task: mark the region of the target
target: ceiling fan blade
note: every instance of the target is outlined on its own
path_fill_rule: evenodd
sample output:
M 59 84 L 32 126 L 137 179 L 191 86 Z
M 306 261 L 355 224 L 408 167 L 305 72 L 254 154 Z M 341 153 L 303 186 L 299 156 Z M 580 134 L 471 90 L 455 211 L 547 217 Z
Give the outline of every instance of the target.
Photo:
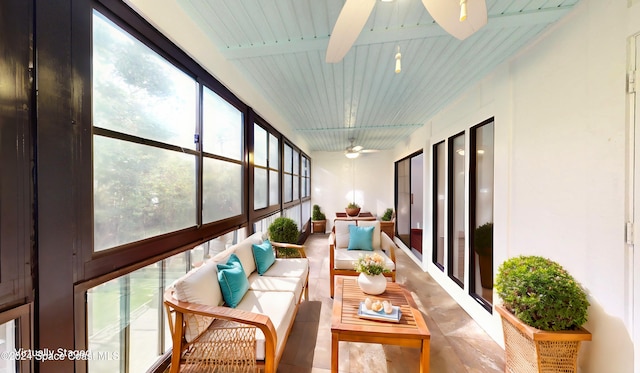
M 363 149 L 359 151 L 362 153 L 375 153 L 380 151 L 377 149 Z
M 346 0 L 346 1 L 339 15 L 330 37 L 326 54 L 326 63 L 335 63 L 340 62 L 349 50 L 357 38 L 369 17 L 377 0 Z
M 363 148 L 364 147 L 357 145 L 359 146 L 356 146 L 352 147 L 352 150 L 358 152 L 362 150 Z
M 425 7 L 436 22 L 447 32 L 458 39 L 463 40 L 484 26 L 487 22 L 487 12 L 485 0 L 467 0 L 467 17 L 465 21 L 460 21 L 460 5 L 459 0 L 422 0 Z

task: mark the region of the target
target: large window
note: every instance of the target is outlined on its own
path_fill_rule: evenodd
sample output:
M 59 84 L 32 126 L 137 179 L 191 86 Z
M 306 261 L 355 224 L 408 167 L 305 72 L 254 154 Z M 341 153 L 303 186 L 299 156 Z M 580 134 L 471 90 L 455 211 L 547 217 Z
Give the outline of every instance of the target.
M 73 325 L 63 325 L 74 337 L 77 348 L 101 352 L 101 359 L 74 362 L 75 366 L 91 372 L 145 372 L 172 346 L 162 303 L 164 290 L 180 275 L 250 234 L 252 223 L 265 232 L 271 219 L 261 215 L 291 215 L 300 226 L 310 215 L 310 159 L 292 144 L 285 150 L 279 133 L 187 56 L 146 24 L 127 25 L 125 21 L 134 12 L 118 2 L 97 5 L 91 14 L 91 31 L 86 38 L 91 45 L 86 79 L 91 78 L 90 106 L 91 132 L 85 132 L 88 140 L 81 148 L 92 150 L 84 165 L 91 184 L 81 191 L 88 202 L 81 211 L 93 219 L 82 232 L 93 239 L 93 246 L 87 245 L 73 283 L 64 283 L 73 288 L 72 300 L 65 294 L 64 302 L 75 310 Z M 285 164 L 289 189 L 284 193 L 281 184 Z M 288 195 L 287 212 L 280 210 L 284 194 Z M 249 211 L 248 197 L 259 212 Z M 74 247 L 60 254 L 67 255 Z
M 489 310 L 493 300 L 493 212 L 494 190 L 494 121 L 490 120 L 471 129 L 471 148 L 470 161 L 472 166 L 470 174 L 470 204 L 471 208 L 470 225 L 473 229 L 472 234 L 472 249 L 470 253 L 470 293 L 488 306 Z
M 17 320 L 13 319 L 0 325 L 0 356 L 4 357 L 0 359 L 0 373 L 13 373 L 18 372 L 17 361 L 19 359 L 7 358 L 10 356 L 18 349 L 16 343 L 16 328 Z
M 197 84 L 194 79 L 95 10 L 93 21 L 93 114 L 94 136 L 93 143 L 94 165 L 94 250 L 99 251 L 170 232 L 239 215 L 243 212 L 242 194 L 243 134 L 243 113 L 205 86 Z M 198 101 L 202 101 L 202 126 L 198 125 Z M 201 204 L 198 197 L 200 188 L 202 192 Z M 198 93 L 202 89 L 202 100 Z
M 411 251 L 416 258 L 422 260 L 423 216 L 423 180 L 424 158 L 422 150 L 395 163 L 396 185 L 396 200 L 397 204 L 396 209 L 396 221 L 398 236 Z
M 294 190 L 293 181 L 294 183 L 293 168 L 293 149 L 289 144 L 284 144 L 283 166 L 284 168 L 284 202 L 292 202 L 294 198 Z M 297 191 L 297 186 L 295 188 Z
M 493 235 L 494 171 L 494 120 L 491 118 L 433 145 L 433 193 L 432 197 L 433 211 L 433 263 L 447 274 L 449 278 L 487 310 L 491 312 L 493 299 Z
M 310 161 L 308 157 L 303 154 L 296 148 L 285 142 L 283 148 L 283 180 L 284 184 L 283 189 L 284 215 L 296 221 L 300 230 L 304 233 L 310 232 L 309 225 L 311 214 L 311 207 L 310 198 L 311 194 Z
M 244 238 L 243 230 L 228 233 L 186 252 L 181 253 L 88 289 L 86 295 L 88 349 L 95 352 L 97 358 L 88 361 L 88 368 L 91 373 L 134 372 L 143 372 L 156 362 L 159 356 L 171 348 L 172 343 L 168 325 L 168 319 L 162 302 L 164 290 L 192 267 L 198 265 L 216 253 L 214 248 L 224 249 Z
M 449 139 L 448 166 L 449 166 L 448 183 L 449 200 L 448 209 L 448 274 L 457 284 L 463 287 L 464 283 L 465 253 L 466 236 L 465 231 L 465 181 L 466 177 L 465 152 L 465 134 L 461 133 Z
M 33 332 L 31 320 L 33 316 L 32 313 L 32 304 L 25 304 L 0 313 L 0 373 L 33 372 L 34 357 L 30 356 L 33 349 L 31 338 Z
M 242 162 L 244 153 L 243 116 L 241 111 L 227 102 L 208 88 L 203 86 L 203 114 L 202 137 L 203 161 L 203 198 L 202 205 L 203 223 L 209 223 L 241 214 L 243 210 L 242 197 Z
M 196 131 L 196 82 L 162 58 L 145 45 L 122 30 L 95 10 L 93 24 L 93 78 L 94 172 L 94 250 L 99 251 L 187 227 L 196 225 L 196 156 L 194 138 Z
M 432 195 L 434 228 L 433 231 L 433 261 L 440 269 L 444 269 L 445 241 L 445 201 L 446 191 L 445 186 L 446 178 L 446 152 L 445 143 L 444 141 L 434 145 L 433 150 L 433 197 Z
M 311 196 L 310 183 L 310 161 L 308 157 L 302 155 L 301 176 L 301 198 L 309 197 Z
M 254 210 L 257 210 L 276 205 L 280 202 L 279 193 L 279 142 L 278 138 L 256 123 L 254 123 L 254 139 L 253 143 L 254 147 L 253 161 L 254 179 Z

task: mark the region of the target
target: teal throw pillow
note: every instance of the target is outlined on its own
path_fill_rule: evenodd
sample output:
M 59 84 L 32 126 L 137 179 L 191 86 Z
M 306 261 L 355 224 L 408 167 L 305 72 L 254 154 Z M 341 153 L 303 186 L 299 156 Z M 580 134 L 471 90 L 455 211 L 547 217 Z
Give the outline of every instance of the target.
M 372 246 L 374 226 L 362 227 L 354 225 L 349 225 L 349 239 L 348 250 L 360 250 L 373 251 L 373 246 Z
M 259 276 L 265 273 L 275 261 L 275 256 L 273 248 L 269 240 L 265 240 L 262 244 L 253 244 L 252 247 L 254 258 Z
M 224 300 L 230 308 L 234 308 L 238 305 L 249 288 L 249 283 L 239 259 L 234 252 L 225 264 L 221 263 L 217 264 L 218 274 L 218 279 Z

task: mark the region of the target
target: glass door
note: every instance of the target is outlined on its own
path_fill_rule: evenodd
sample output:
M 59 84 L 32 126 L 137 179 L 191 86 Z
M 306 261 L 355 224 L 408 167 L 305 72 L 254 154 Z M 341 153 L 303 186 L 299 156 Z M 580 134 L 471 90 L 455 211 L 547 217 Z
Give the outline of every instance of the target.
M 424 181 L 423 177 L 424 161 L 424 155 L 421 151 L 397 162 L 396 163 L 396 221 L 398 236 L 402 241 L 418 259 L 422 259 L 422 233 L 424 225 L 423 218 L 423 199 Z

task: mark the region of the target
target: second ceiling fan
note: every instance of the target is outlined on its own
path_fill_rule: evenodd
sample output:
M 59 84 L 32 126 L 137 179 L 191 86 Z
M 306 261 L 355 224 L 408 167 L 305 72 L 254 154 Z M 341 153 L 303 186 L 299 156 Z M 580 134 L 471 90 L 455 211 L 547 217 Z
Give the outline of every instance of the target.
M 349 141 L 350 141 L 350 145 L 345 149 L 344 153 L 346 157 L 351 159 L 356 158 L 361 154 L 359 153 L 371 153 L 378 152 L 378 150 L 376 149 L 364 149 L 364 147 L 359 145 L 354 145 L 355 138 L 350 138 Z
M 447 32 L 458 39 L 463 40 L 475 32 L 487 23 L 487 13 L 485 0 L 422 0 L 423 4 L 434 20 Z M 326 55 L 326 63 L 339 63 L 349 50 L 357 38 L 369 17 L 377 0 L 346 0 L 331 34 Z

